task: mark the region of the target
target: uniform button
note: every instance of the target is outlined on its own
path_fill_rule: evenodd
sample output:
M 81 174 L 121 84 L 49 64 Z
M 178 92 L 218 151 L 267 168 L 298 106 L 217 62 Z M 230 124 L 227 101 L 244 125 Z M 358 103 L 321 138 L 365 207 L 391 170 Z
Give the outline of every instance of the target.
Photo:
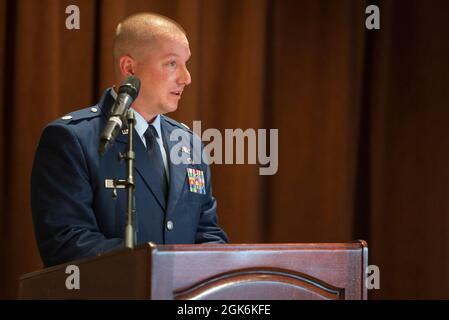
M 73 117 L 71 115 L 67 115 L 65 116 L 64 116 L 60 119 L 67 120 L 71 120 Z
M 166 224 L 166 226 L 168 230 L 172 230 L 174 226 L 173 223 L 173 222 L 174 221 L 168 220 Z
M 91 112 L 95 113 L 99 110 L 97 108 L 93 107 L 90 109 Z

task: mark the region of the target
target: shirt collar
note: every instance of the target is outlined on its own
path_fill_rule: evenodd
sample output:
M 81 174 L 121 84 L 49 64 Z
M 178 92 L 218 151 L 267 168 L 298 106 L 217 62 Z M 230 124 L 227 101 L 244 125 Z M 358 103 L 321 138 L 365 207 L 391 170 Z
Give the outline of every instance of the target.
M 134 112 L 136 122 L 135 125 L 135 129 L 141 138 L 143 137 L 149 125 L 148 123 L 141 114 L 131 107 L 130 109 Z M 157 115 L 156 117 L 151 124 L 152 125 L 154 126 L 157 132 L 160 139 L 162 138 L 161 130 L 161 126 L 160 115 Z M 114 86 L 110 91 L 110 92 L 115 101 L 117 97 L 117 94 Z

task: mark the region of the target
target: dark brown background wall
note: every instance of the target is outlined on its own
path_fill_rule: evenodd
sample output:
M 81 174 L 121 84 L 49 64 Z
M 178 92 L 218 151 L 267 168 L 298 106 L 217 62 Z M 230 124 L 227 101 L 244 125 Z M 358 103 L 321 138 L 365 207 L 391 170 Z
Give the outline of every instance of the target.
M 259 176 L 257 165 L 213 165 L 214 191 L 219 203 L 220 220 L 233 242 L 341 242 L 363 238 L 370 243 L 370 263 L 381 267 L 381 289 L 371 294 L 372 298 L 449 298 L 449 40 L 449 1 L 377 1 L 381 14 L 381 30 L 365 30 L 365 7 L 374 2 L 349 0 L 132 0 L 0 0 L 0 110 L 0 298 L 16 298 L 18 276 L 42 267 L 34 239 L 29 200 L 29 180 L 35 147 L 44 124 L 68 112 L 94 103 L 105 88 L 112 84 L 111 41 L 116 24 L 129 14 L 141 11 L 157 12 L 178 20 L 188 32 L 193 56 L 190 65 L 193 80 L 173 118 L 189 124 L 201 118 L 203 128 L 275 128 L 279 129 L 279 170 L 275 176 Z M 79 5 L 81 15 L 81 30 L 65 30 L 65 7 L 71 4 Z

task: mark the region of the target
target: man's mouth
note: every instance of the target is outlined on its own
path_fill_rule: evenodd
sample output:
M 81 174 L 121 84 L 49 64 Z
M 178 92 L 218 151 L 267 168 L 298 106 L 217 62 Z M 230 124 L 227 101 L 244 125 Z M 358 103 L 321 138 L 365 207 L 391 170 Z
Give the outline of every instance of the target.
M 181 97 L 182 93 L 182 90 L 178 90 L 174 91 L 170 92 L 170 93 L 179 97 Z

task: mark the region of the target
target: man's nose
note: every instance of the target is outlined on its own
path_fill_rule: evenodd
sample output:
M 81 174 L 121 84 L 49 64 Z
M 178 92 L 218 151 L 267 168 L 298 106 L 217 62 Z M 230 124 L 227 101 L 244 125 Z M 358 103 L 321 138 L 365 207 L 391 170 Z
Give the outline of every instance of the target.
M 181 84 L 188 85 L 191 83 L 191 77 L 190 73 L 185 65 L 182 69 L 180 74 L 178 78 L 178 82 Z

